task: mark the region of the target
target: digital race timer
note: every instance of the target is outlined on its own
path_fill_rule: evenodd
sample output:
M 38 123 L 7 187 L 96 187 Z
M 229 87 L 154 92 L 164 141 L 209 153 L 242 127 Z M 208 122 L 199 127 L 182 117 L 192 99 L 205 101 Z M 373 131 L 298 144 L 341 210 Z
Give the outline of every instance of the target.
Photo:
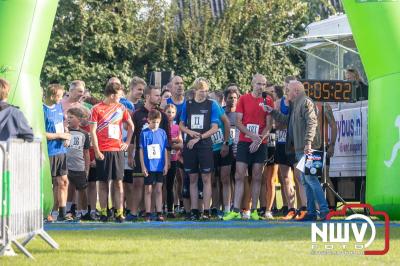
M 334 80 L 302 80 L 305 90 L 306 95 L 312 99 L 316 101 L 323 102 L 356 102 L 356 90 L 354 85 L 352 81 Z

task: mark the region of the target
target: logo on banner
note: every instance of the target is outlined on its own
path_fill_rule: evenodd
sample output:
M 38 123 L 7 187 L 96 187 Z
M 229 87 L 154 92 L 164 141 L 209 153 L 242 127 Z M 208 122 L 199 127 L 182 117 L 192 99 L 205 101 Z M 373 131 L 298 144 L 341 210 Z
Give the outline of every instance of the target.
M 389 218 L 386 212 L 380 211 L 375 211 L 370 204 L 349 204 L 344 206 L 342 210 L 329 213 L 327 217 L 327 221 L 322 223 L 311 223 L 311 247 L 313 255 L 385 255 L 389 250 Z M 367 208 L 370 212 L 371 215 L 383 217 L 385 226 L 384 235 L 384 248 L 377 248 L 376 242 L 375 244 L 377 232 L 375 222 L 368 216 L 361 214 L 352 214 L 346 217 L 346 210 L 355 208 Z M 346 218 L 343 220 L 331 220 L 332 217 L 337 217 L 338 215 Z
M 395 123 L 395 127 L 399 128 L 399 141 L 393 146 L 390 160 L 388 160 L 384 161 L 385 165 L 389 168 L 390 168 L 397 157 L 399 149 L 400 149 L 400 115 L 396 117 Z

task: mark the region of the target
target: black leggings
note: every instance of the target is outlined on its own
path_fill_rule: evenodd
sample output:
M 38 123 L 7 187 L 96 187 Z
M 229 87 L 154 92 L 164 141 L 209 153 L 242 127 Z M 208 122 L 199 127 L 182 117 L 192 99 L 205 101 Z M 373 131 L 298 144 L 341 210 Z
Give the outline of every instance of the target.
M 171 161 L 171 166 L 169 170 L 168 171 L 166 178 L 166 183 L 167 203 L 167 211 L 172 213 L 173 209 L 174 197 L 174 193 L 173 189 L 176 175 L 177 166 L 177 162 L 175 161 Z

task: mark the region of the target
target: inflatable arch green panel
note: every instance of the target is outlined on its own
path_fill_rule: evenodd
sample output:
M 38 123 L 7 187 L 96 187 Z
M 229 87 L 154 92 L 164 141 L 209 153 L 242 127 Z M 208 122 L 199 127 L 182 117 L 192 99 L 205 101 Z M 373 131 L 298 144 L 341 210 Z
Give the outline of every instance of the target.
M 400 0 L 342 0 L 344 5 L 357 47 L 369 81 L 368 124 L 368 131 L 366 201 L 376 209 L 386 211 L 392 219 L 400 220 L 400 87 Z
M 53 204 L 52 188 L 50 171 L 47 153 L 46 140 L 44 134 L 44 120 L 42 108 L 42 94 L 39 79 L 49 40 L 58 4 L 58 0 L 0 0 L 0 76 L 8 80 L 11 84 L 11 91 L 9 97 L 9 102 L 20 107 L 24 113 L 34 130 L 35 137 L 41 137 L 43 144 L 43 160 L 44 160 L 42 189 L 43 195 L 43 208 L 45 215 L 51 211 Z

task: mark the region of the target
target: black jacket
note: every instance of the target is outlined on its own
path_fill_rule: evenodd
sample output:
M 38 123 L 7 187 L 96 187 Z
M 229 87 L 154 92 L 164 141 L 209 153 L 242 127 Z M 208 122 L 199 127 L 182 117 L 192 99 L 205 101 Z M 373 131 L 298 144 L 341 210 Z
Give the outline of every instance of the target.
M 10 138 L 21 138 L 27 141 L 33 141 L 34 135 L 32 129 L 29 125 L 27 120 L 22 112 L 16 106 L 10 105 L 6 102 L 0 101 L 0 141 L 6 141 Z

